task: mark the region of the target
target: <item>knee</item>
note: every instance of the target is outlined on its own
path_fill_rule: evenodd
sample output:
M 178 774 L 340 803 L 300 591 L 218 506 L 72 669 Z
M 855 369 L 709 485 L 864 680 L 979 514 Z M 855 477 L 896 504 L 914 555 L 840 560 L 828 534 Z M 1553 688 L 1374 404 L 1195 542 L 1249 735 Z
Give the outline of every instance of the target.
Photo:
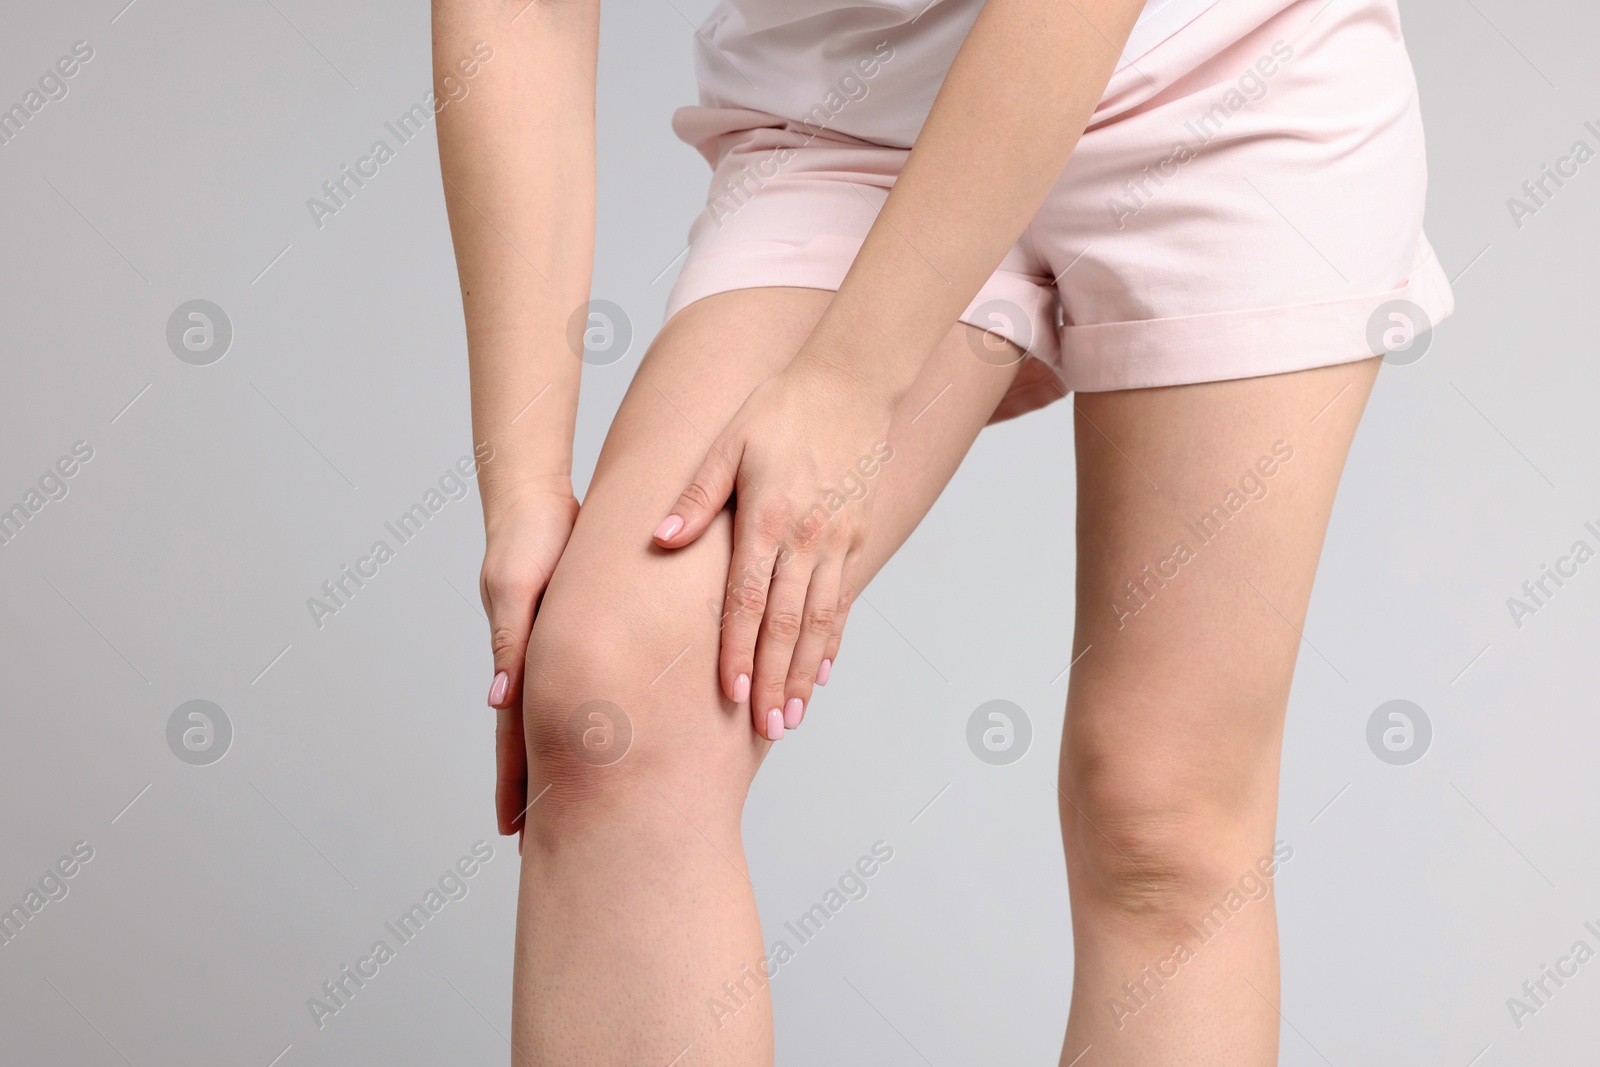
M 1264 813 L 1257 800 L 1216 777 L 1130 752 L 1114 754 L 1100 752 L 1064 760 L 1061 809 L 1068 845 L 1075 858 L 1080 891 L 1104 909 L 1147 925 L 1181 927 L 1241 883 L 1254 892 L 1258 852 L 1270 859 L 1273 804 L 1267 799 Z
M 612 597 L 573 597 L 557 592 L 540 607 L 527 650 L 523 692 L 523 718 L 531 794 L 546 787 L 551 809 L 601 805 L 610 795 L 639 782 L 661 756 L 659 740 L 647 736 L 655 694 L 646 671 L 663 654 L 659 641 L 650 640 L 630 623 L 630 613 L 618 609 Z
M 542 612 L 527 649 L 522 708 L 531 798 L 536 790 L 545 791 L 555 808 L 597 801 L 616 789 L 641 760 L 634 744 L 639 700 L 621 657 L 591 622 L 562 614 Z
M 542 605 L 527 650 L 522 709 L 528 768 L 528 826 L 545 839 L 592 828 L 596 819 L 625 820 L 647 831 L 641 820 L 651 813 L 682 819 L 673 809 L 712 820 L 730 803 L 736 823 L 741 792 L 730 778 L 730 747 L 722 729 L 732 719 L 722 711 L 704 640 L 685 651 L 686 638 L 652 622 L 649 615 L 610 598 L 556 596 Z

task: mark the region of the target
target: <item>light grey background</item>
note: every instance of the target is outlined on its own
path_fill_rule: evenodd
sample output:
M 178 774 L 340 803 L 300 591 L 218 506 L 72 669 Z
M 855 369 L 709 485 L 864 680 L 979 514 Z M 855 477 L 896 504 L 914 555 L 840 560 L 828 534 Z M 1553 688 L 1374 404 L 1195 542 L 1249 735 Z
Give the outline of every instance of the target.
M 10 906 L 80 839 L 95 855 L 0 955 L 0 1059 L 9 1064 L 504 1063 L 516 849 L 494 835 L 486 626 L 474 601 L 482 534 L 476 495 L 451 503 L 320 631 L 304 603 L 470 449 L 463 334 L 431 127 L 318 230 L 304 202 L 430 88 L 428 26 L 424 4 L 77 0 L 10 11 L 0 41 L 0 105 L 8 106 L 80 38 L 95 56 L 0 155 L 5 389 L 0 399 L 0 506 L 10 507 L 79 439 L 95 456 L 1 554 L 0 905 Z M 1429 128 L 1430 232 L 1460 303 L 1420 364 L 1385 369 L 1355 445 L 1328 539 L 1289 712 L 1278 834 L 1296 850 L 1277 878 L 1285 960 L 1283 1064 L 1552 1065 L 1593 1061 L 1600 964 L 1592 961 L 1519 1031 L 1504 1002 L 1600 920 L 1595 653 L 1600 562 L 1591 562 L 1519 630 L 1505 602 L 1600 519 L 1595 304 L 1600 161 L 1592 162 L 1519 230 L 1505 201 L 1600 119 L 1599 15 L 1578 0 L 1416 0 L 1403 10 Z M 769 942 L 880 838 L 895 857 L 775 981 L 779 1064 L 1054 1064 L 1066 1013 L 1071 947 L 1052 787 L 1070 639 L 1073 517 L 1069 409 L 1063 404 L 986 433 L 938 505 L 855 611 L 835 680 L 757 780 L 744 825 Z M 669 130 L 671 108 L 694 99 L 689 36 L 707 0 L 625 0 L 605 9 L 599 111 L 601 193 L 595 294 L 628 308 L 639 337 L 626 360 L 586 371 L 576 456 L 580 493 L 620 394 L 655 329 L 707 172 Z M 469 888 L 319 1032 L 305 1003 L 480 838 L 495 852 Z M 1026 707 L 1036 730 L 1031 752 L 1011 767 L 980 763 L 964 743 L 971 709 L 998 697 Z M 168 315 L 195 297 L 224 307 L 236 333 L 225 359 L 204 368 L 179 362 L 164 342 Z M 1395 697 L 1417 701 L 1434 723 L 1432 747 L 1419 763 L 1390 767 L 1366 746 L 1368 715 Z M 172 710 L 194 698 L 218 703 L 235 729 L 230 752 L 210 767 L 181 763 L 165 741 Z

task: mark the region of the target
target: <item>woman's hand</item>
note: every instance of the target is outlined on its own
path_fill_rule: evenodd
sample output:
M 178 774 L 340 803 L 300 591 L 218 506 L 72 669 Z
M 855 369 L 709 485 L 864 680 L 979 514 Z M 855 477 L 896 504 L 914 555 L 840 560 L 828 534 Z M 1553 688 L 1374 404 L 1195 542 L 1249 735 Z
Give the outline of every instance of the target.
M 749 701 L 756 732 L 773 741 L 799 724 L 815 683 L 825 683 L 856 588 L 851 581 L 856 558 L 864 541 L 880 468 L 894 456 L 887 439 L 893 406 L 880 392 L 847 375 L 808 365 L 797 358 L 788 370 L 756 387 L 715 443 L 672 509 L 653 534 L 663 548 L 680 548 L 698 538 L 737 491 L 732 559 L 723 612 L 720 670 L 722 691 L 734 702 Z
M 527 765 L 521 706 L 525 656 L 538 604 L 572 531 L 579 505 L 569 489 L 526 494 L 497 505 L 486 521 L 486 553 L 480 577 L 480 594 L 490 623 L 494 670 L 488 703 L 499 711 L 496 735 L 497 775 L 495 802 L 500 833 L 508 835 L 521 829 L 527 802 Z

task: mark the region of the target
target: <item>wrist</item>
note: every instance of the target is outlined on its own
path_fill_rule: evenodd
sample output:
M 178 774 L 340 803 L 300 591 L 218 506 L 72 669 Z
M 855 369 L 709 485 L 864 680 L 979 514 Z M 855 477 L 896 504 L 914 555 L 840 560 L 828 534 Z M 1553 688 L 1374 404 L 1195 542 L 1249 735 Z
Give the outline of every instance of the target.
M 491 535 L 495 528 L 514 517 L 536 510 L 551 509 L 576 511 L 577 504 L 569 473 L 561 472 L 548 474 L 528 475 L 509 482 L 493 484 L 485 483 L 480 486 L 486 529 Z
M 806 344 L 794 358 L 783 374 L 794 386 L 813 397 L 823 410 L 856 410 L 866 418 L 888 420 L 910 387 L 909 381 L 902 386 L 894 376 L 871 367 L 869 361 L 852 358 L 849 353 L 839 353 L 829 348 Z
M 509 427 L 523 432 L 484 433 L 475 447 L 480 495 L 486 518 L 507 511 L 517 510 L 529 503 L 572 498 L 571 459 L 571 437 L 554 432 L 546 424 L 534 423 L 528 426 Z

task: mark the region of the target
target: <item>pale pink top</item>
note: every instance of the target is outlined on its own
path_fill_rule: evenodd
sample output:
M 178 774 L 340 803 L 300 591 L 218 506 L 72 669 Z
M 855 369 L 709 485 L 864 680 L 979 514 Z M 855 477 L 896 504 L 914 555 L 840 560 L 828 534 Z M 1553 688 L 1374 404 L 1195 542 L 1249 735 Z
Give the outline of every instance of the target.
M 910 147 L 928 113 L 947 70 L 982 7 L 983 0 L 721 0 L 696 34 L 695 63 L 703 107 L 751 109 L 824 127 L 862 139 L 897 147 Z M 1117 69 L 1135 61 L 1211 6 L 1217 0 L 1147 0 Z

